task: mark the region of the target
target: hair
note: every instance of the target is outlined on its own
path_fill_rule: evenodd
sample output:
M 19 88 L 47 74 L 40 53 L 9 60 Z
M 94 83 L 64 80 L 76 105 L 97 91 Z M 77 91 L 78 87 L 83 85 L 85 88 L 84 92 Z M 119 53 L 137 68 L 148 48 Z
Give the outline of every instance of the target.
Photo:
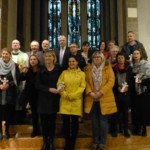
M 111 48 L 110 49 L 111 52 L 114 48 L 117 48 L 119 51 L 119 46 L 115 45 Z
M 101 58 L 103 62 L 105 60 L 105 58 L 102 52 L 98 51 L 95 51 L 92 55 L 92 60 L 95 56 L 99 55 Z
M 32 42 L 31 40 L 30 47 L 33 43 L 37 43 L 37 44 L 39 48 L 39 42 L 35 40 L 33 40 Z
M 74 58 L 77 62 L 79 62 L 78 58 L 76 56 L 72 55 L 68 57 L 68 63 L 70 58 Z
M 88 41 L 84 41 L 82 44 L 82 46 L 88 45 L 89 47 L 89 42 Z
M 44 53 L 46 54 L 44 55 L 48 54 L 52 55 L 54 59 L 54 64 L 56 64 L 57 60 L 56 56 L 54 51 L 48 51 Z
M 0 53 L 0 57 L 3 51 L 5 51 L 9 53 L 11 57 L 11 50 L 7 48 L 2 48 L 2 49 Z
M 128 31 L 128 35 L 130 33 L 135 34 L 133 31 Z
M 74 44 L 75 45 L 78 47 L 78 44 L 76 42 L 72 42 L 70 45 L 70 46 Z

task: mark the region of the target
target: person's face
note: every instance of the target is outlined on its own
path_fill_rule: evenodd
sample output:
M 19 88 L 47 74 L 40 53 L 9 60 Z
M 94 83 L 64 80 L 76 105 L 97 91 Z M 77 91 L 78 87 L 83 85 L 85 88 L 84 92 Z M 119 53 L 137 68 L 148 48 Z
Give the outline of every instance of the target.
M 136 49 L 133 53 L 133 58 L 136 62 L 140 61 L 141 57 L 141 55 L 139 51 L 137 50 Z
M 18 51 L 20 48 L 20 42 L 17 40 L 13 40 L 12 43 L 12 48 L 14 51 Z
M 35 56 L 31 56 L 29 62 L 32 67 L 33 67 L 37 66 L 38 62 L 38 60 Z
M 46 65 L 50 64 L 54 64 L 54 58 L 52 54 L 48 53 L 46 54 L 45 55 L 45 63 Z
M 86 45 L 82 45 L 82 48 L 83 52 L 87 52 L 89 49 L 89 45 L 87 43 Z
M 68 64 L 70 69 L 76 69 L 78 65 L 78 63 L 75 58 L 71 58 L 73 57 L 69 58 Z
M 44 40 L 42 43 L 42 49 L 44 50 L 48 50 L 49 48 L 49 41 L 48 40 Z
M 111 57 L 115 58 L 117 54 L 119 51 L 119 49 L 118 48 L 114 48 L 112 49 L 110 55 L 111 53 Z
M 109 42 L 108 45 L 108 49 L 111 49 L 115 44 L 113 42 Z
M 4 52 L 3 50 L 1 56 L 4 62 L 7 63 L 8 63 L 11 57 L 10 53 L 4 50 Z
M 133 42 L 135 39 L 135 35 L 132 33 L 128 33 L 128 42 Z
M 95 55 L 93 58 L 93 63 L 97 66 L 98 66 L 102 63 L 102 59 L 100 55 Z
M 117 59 L 119 65 L 120 64 L 125 64 L 125 57 L 121 55 L 119 55 Z
M 31 50 L 34 54 L 35 53 L 38 51 L 39 51 L 39 46 L 38 42 L 31 42 Z
M 100 51 L 104 51 L 105 47 L 105 42 L 102 42 L 100 45 Z
M 73 55 L 77 53 L 78 49 L 76 44 L 71 44 L 70 47 L 70 51 Z
M 67 42 L 66 38 L 67 37 L 61 36 L 59 40 L 59 43 L 62 48 L 64 48 L 66 46 Z

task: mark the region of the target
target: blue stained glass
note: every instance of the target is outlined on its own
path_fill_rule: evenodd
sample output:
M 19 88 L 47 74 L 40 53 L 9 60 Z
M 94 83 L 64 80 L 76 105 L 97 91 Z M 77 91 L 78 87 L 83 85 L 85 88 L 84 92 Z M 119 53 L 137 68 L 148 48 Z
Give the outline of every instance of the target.
M 80 48 L 81 45 L 81 24 L 80 13 L 81 15 L 80 10 L 80 0 L 68 0 L 68 46 L 73 42 L 77 43 Z
M 50 47 L 51 49 L 55 48 L 59 46 L 58 37 L 60 36 L 61 26 L 61 15 L 60 17 L 61 11 L 61 0 L 49 0 L 48 3 L 48 39 L 50 42 Z
M 96 48 L 100 41 L 100 37 L 101 39 L 100 34 L 100 0 L 88 0 L 87 3 L 87 15 L 88 19 L 87 17 L 88 21 L 87 19 L 88 27 L 87 25 L 88 29 L 88 40 L 90 44 L 91 47 Z

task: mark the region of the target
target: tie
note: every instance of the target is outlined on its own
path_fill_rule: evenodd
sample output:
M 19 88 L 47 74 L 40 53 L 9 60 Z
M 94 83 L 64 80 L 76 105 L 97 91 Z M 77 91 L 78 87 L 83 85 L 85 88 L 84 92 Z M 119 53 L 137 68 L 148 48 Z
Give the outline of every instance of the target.
M 60 56 L 59 60 L 59 64 L 62 65 L 63 57 L 63 51 L 65 50 L 61 49 L 60 52 L 59 58 Z

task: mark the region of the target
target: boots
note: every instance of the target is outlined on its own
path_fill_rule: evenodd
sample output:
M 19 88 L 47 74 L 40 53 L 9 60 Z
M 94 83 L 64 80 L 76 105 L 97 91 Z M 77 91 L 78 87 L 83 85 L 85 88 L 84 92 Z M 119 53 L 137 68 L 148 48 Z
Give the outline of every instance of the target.
M 48 138 L 44 138 L 43 140 L 43 144 L 41 150 L 49 150 L 49 143 Z
M 9 126 L 6 122 L 5 127 L 5 132 L 4 137 L 5 139 L 9 139 L 10 137 L 9 130 Z
M 143 136 L 147 136 L 147 131 L 146 126 L 144 126 L 142 127 L 142 131 L 141 135 Z
M 53 139 L 50 139 L 49 142 L 49 149 L 47 150 L 55 150 Z
M 125 125 L 124 128 L 124 136 L 128 138 L 130 137 L 130 135 L 128 131 L 128 125 Z

